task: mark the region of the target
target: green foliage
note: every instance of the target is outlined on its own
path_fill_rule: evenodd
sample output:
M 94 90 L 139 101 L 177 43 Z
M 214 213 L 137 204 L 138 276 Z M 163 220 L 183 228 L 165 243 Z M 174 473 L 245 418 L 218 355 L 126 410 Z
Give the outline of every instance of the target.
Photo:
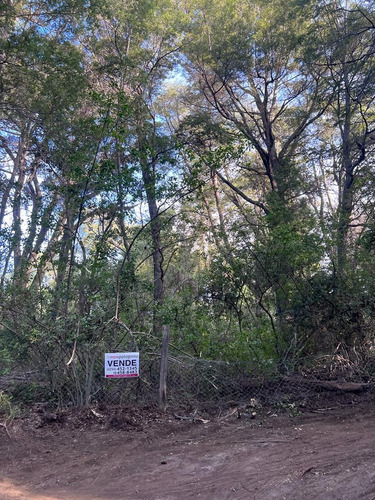
M 285 412 L 288 416 L 293 418 L 298 416 L 302 413 L 299 410 L 297 403 L 288 401 L 289 398 L 285 398 L 285 400 L 281 402 L 278 403 L 277 406 L 280 410 L 280 411 Z
M 20 415 L 20 411 L 16 404 L 14 404 L 11 396 L 5 392 L 0 390 L 0 418 L 6 425 L 15 418 Z
M 10 387 L 9 391 L 11 400 L 17 403 L 17 405 L 22 405 L 26 406 L 35 403 L 49 403 L 52 407 L 55 402 L 55 397 L 52 393 L 50 387 L 36 382 L 28 382 L 26 383 L 17 383 Z
M 374 275 L 373 131 L 374 119 L 373 8 L 362 3 L 342 10 L 340 2 L 323 3 L 315 0 L 232 0 L 206 1 L 142 0 L 138 1 L 22 0 L 0 5 L 0 194 L 0 351 L 2 372 L 8 371 L 16 360 L 44 371 L 50 385 L 45 395 L 32 385 L 24 388 L 24 403 L 49 396 L 57 400 L 68 393 L 75 404 L 88 404 L 95 380 L 89 376 L 104 349 L 128 343 L 158 353 L 161 324 L 170 324 L 173 343 L 178 349 L 198 357 L 255 363 L 266 373 L 294 368 L 301 356 L 332 351 L 342 344 L 353 348 L 373 345 Z

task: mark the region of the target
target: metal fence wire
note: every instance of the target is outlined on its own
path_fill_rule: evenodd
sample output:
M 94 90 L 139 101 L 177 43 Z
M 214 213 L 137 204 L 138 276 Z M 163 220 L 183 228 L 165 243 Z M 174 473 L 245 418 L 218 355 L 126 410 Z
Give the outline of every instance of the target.
M 170 354 L 168 358 L 167 385 L 167 398 L 169 406 L 179 407 L 207 403 L 225 403 L 238 400 L 245 401 L 254 398 L 265 400 L 269 398 L 266 393 L 276 390 L 281 381 L 262 372 L 253 363 L 230 363 Z M 76 372 L 73 377 L 67 373 L 65 377 L 60 377 L 54 381 L 54 390 L 58 395 L 61 406 L 72 404 L 80 406 L 96 403 L 102 403 L 112 405 L 147 404 L 157 404 L 159 396 L 159 384 L 161 359 L 157 356 L 149 356 L 140 354 L 140 372 L 138 378 L 104 378 L 104 360 L 98 359 L 94 364 L 90 379 L 90 369 L 83 369 L 71 368 Z
M 375 371 L 375 351 L 366 356 L 350 357 L 344 353 L 300 359 L 288 373 L 282 373 L 270 365 L 257 363 L 253 361 L 231 363 L 223 361 L 207 360 L 185 355 L 171 347 L 168 358 L 167 385 L 167 403 L 170 408 L 189 408 L 210 405 L 221 407 L 232 404 L 250 404 L 270 405 L 291 404 L 296 400 L 301 405 L 308 404 L 318 393 L 336 391 L 351 395 L 363 392 L 374 395 Z M 159 402 L 160 355 L 140 350 L 140 372 L 138 378 L 104 378 L 104 352 L 113 352 L 109 345 L 94 349 L 78 347 L 73 361 L 68 364 L 56 354 L 56 359 L 51 359 L 51 369 L 43 372 L 35 371 L 0 377 L 0 390 L 22 393 L 22 384 L 29 393 L 32 385 L 36 387 L 34 399 L 42 398 L 53 399 L 54 403 L 63 408 L 71 406 L 108 405 L 153 405 Z
M 372 389 L 375 378 L 375 359 L 359 360 L 350 359 L 342 355 L 322 356 L 300 360 L 291 372 L 282 374 L 277 369 L 251 361 L 247 362 L 230 362 L 200 359 L 184 355 L 171 349 L 168 358 L 167 385 L 167 400 L 170 407 L 185 407 L 204 404 L 227 405 L 233 402 L 246 404 L 255 400 L 262 404 L 274 405 L 284 401 L 297 400 L 303 404 L 307 402 L 319 392 L 336 390 L 344 392 L 357 393 L 368 388 Z M 71 404 L 81 406 L 95 403 L 113 405 L 158 404 L 161 356 L 140 352 L 140 373 L 138 378 L 104 379 L 104 356 L 100 355 L 93 363 L 84 362 L 71 368 L 70 373 L 66 369 L 66 376 L 54 381 L 55 389 L 62 407 Z M 71 376 L 75 369 L 75 376 Z

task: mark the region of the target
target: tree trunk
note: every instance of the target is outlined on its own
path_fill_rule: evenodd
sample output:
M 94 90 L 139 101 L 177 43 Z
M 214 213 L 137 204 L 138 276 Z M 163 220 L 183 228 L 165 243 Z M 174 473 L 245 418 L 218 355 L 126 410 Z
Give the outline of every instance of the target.
M 155 162 L 151 162 L 150 164 L 142 163 L 142 176 L 147 198 L 150 220 L 151 234 L 153 249 L 152 247 L 154 285 L 153 298 L 153 332 L 160 335 L 162 326 L 162 321 L 159 317 L 159 310 L 164 301 L 164 270 L 163 266 L 164 260 L 163 252 L 161 244 L 161 223 L 156 199 L 155 166 Z

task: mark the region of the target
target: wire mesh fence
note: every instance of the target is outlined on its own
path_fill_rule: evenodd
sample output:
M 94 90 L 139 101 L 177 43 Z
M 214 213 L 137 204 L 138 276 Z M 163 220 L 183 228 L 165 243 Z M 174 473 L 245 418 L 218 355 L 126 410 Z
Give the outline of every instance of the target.
M 167 402 L 169 407 L 174 408 L 182 407 L 189 408 L 212 404 L 218 407 L 232 404 L 248 404 L 255 401 L 263 405 L 274 405 L 297 401 L 302 405 L 307 405 L 318 394 L 324 392 L 331 393 L 335 391 L 344 394 L 374 393 L 375 371 L 375 352 L 345 354 L 344 350 L 332 355 L 317 356 L 297 360 L 289 373 L 281 373 L 274 365 L 252 361 L 244 362 L 231 362 L 208 360 L 185 355 L 171 348 L 168 357 L 167 388 Z M 70 406 L 88 406 L 94 404 L 127 406 L 132 405 L 157 405 L 159 400 L 160 354 L 140 350 L 140 372 L 137 378 L 104 378 L 104 353 L 113 350 L 103 345 L 94 349 L 77 349 L 70 364 L 59 360 L 57 355 L 52 370 L 41 372 L 36 370 L 0 378 L 0 390 L 10 391 L 25 400 L 27 395 L 29 400 L 47 399 L 62 408 Z
M 167 398 L 169 407 L 189 407 L 207 404 L 226 405 L 232 402 L 245 404 L 250 401 L 255 400 L 262 404 L 274 405 L 284 401 L 296 399 L 305 404 L 318 393 L 324 391 L 333 391 L 357 393 L 372 387 L 375 373 L 373 359 L 365 365 L 340 355 L 317 357 L 301 360 L 292 373 L 281 374 L 277 369 L 252 362 L 229 362 L 201 359 L 183 355 L 172 351 L 168 357 Z M 92 377 L 81 374 L 80 385 L 76 384 L 80 376 L 66 378 L 65 385 L 60 383 L 58 388 L 60 404 L 64 406 L 72 403 L 82 405 L 101 403 L 112 405 L 157 404 L 159 396 L 160 356 L 140 352 L 140 372 L 138 378 L 105 379 L 104 374 L 104 362 L 102 355 L 93 363 Z

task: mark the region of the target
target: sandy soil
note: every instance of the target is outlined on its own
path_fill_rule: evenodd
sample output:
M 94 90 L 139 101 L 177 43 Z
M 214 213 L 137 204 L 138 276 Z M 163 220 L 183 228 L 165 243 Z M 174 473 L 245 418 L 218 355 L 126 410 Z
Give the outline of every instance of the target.
M 177 500 L 194 499 L 209 500 L 270 499 L 375 500 L 375 427 L 374 408 L 371 404 L 325 409 L 292 418 L 285 415 L 268 414 L 251 420 L 246 416 L 237 419 L 237 414 L 216 416 L 206 423 L 175 419 L 173 415 L 165 416 L 154 410 L 112 410 L 82 413 L 78 415 L 53 415 L 49 418 L 36 415 L 14 425 L 9 430 L 11 437 L 0 427 L 0 500 Z

